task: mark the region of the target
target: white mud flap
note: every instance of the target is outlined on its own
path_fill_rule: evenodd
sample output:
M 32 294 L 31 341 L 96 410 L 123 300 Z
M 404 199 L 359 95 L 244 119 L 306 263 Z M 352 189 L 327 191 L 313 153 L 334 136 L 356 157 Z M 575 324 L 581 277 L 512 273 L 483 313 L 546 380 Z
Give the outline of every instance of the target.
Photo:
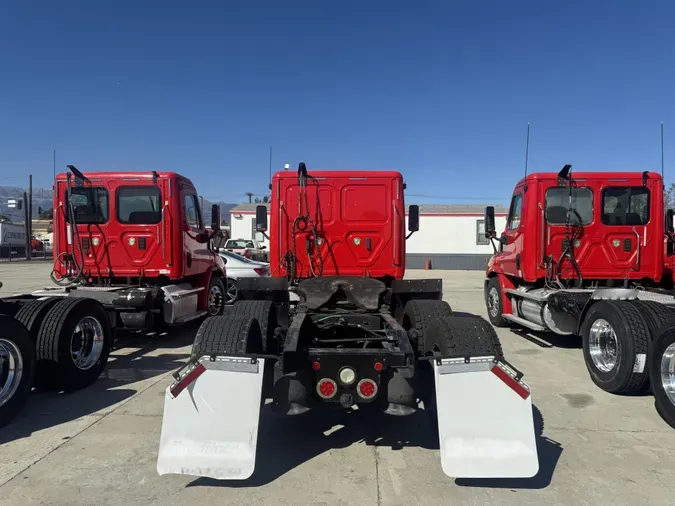
M 494 363 L 494 357 L 476 357 L 467 362 L 463 359 L 442 359 L 439 364 L 434 359 L 434 369 L 441 464 L 445 475 L 456 478 L 530 478 L 538 473 L 539 466 L 531 398 L 529 387 L 524 383 L 515 379 L 516 373 L 502 363 Z
M 265 360 L 236 357 L 217 357 L 215 361 L 203 356 L 197 365 L 193 365 L 181 372 L 177 381 L 167 388 L 166 392 L 157 467 L 158 475 L 179 474 L 206 477 L 223 480 L 243 480 L 252 476 L 255 466 L 264 366 Z

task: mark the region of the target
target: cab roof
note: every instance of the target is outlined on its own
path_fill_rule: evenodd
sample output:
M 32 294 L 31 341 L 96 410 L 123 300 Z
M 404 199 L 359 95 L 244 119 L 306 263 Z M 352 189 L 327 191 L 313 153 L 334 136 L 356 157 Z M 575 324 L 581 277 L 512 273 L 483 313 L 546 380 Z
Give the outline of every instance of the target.
M 660 173 L 652 171 L 642 171 L 619 172 L 613 171 L 597 172 L 576 172 L 572 171 L 572 178 L 575 180 L 590 180 L 607 181 L 625 179 L 641 179 L 646 172 L 648 179 L 655 180 L 663 179 Z M 558 176 L 558 172 L 535 172 L 529 174 L 518 181 L 517 185 L 521 185 L 527 181 L 557 181 Z
M 351 169 L 347 170 L 321 169 L 307 169 L 307 173 L 309 177 L 319 178 L 362 178 L 377 177 L 391 179 L 402 179 L 403 177 L 399 171 L 386 170 L 359 170 Z M 274 174 L 274 178 L 287 179 L 297 179 L 298 175 L 297 169 L 288 169 L 290 170 L 278 171 Z
M 113 171 L 91 172 L 85 172 L 81 173 L 88 179 L 93 180 L 133 179 L 145 179 L 152 180 L 153 174 L 152 170 L 146 171 Z M 167 171 L 157 171 L 158 178 L 179 179 L 189 180 L 187 177 L 175 172 Z M 66 181 L 66 172 L 61 173 L 57 174 L 55 179 L 58 181 Z

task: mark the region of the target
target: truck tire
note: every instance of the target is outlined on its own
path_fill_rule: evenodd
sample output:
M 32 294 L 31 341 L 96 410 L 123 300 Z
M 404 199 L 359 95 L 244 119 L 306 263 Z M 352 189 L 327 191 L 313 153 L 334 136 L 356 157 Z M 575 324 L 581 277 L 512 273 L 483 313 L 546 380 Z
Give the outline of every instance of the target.
M 225 285 L 222 278 L 218 275 L 212 274 L 209 284 L 207 302 L 207 308 L 208 316 L 217 316 L 222 315 L 224 311 L 226 294 Z
M 263 339 L 263 353 L 276 353 L 276 344 L 275 333 L 277 326 L 277 318 L 276 309 L 272 301 L 252 300 L 244 300 L 236 303 L 232 306 L 232 314 L 253 317 L 258 321 Z
M 658 413 L 666 423 L 675 429 L 675 322 L 671 321 L 653 341 L 650 353 L 648 365 L 652 390 L 654 397 L 655 407 Z
M 27 402 L 33 385 L 36 361 L 34 343 L 25 327 L 18 321 L 6 315 L 0 315 L 0 427 L 7 425 L 19 412 Z
M 50 308 L 41 324 L 37 334 L 36 348 L 38 361 L 36 380 L 36 386 L 51 389 L 70 391 L 82 389 L 94 383 L 103 371 L 107 363 L 113 340 L 113 335 L 107 312 L 96 300 L 84 298 L 66 298 L 59 301 Z
M 628 395 L 634 394 L 647 390 L 649 380 L 646 362 L 650 338 L 649 326 L 636 305 L 628 301 L 599 301 L 592 305 L 584 318 L 581 329 L 584 359 L 592 380 L 598 387 L 610 393 Z
M 485 300 L 487 313 L 491 324 L 497 327 L 508 327 L 508 321 L 503 318 L 502 299 L 502 288 L 498 276 L 494 276 L 489 279 L 485 291 Z
M 250 353 L 261 353 L 263 348 L 261 329 L 257 319 L 249 316 L 230 314 L 226 315 L 208 318 L 201 324 L 195 338 L 191 353 L 191 361 L 195 362 L 202 356 L 215 354 L 235 356 Z
M 654 301 L 645 301 L 640 300 L 631 302 L 638 308 L 647 324 L 650 332 L 650 340 L 655 339 L 659 334 L 661 329 L 664 325 L 675 317 L 675 312 L 667 306 Z
M 417 349 L 421 354 L 425 348 L 425 337 L 426 329 L 430 323 L 439 318 L 450 316 L 453 314 L 451 307 L 446 301 L 440 300 L 410 300 L 405 305 L 401 324 L 406 331 L 415 330 L 418 336 L 413 339 L 413 347 L 417 347 Z
M 62 299 L 54 297 L 50 298 L 33 300 L 24 305 L 16 315 L 15 318 L 26 327 L 33 341 L 35 347 L 37 340 L 37 336 L 42 322 L 52 306 Z
M 426 329 L 425 346 L 422 354 L 431 355 L 435 351 L 439 352 L 442 359 L 451 356 L 466 356 L 470 357 L 485 356 L 494 356 L 499 360 L 504 358 L 501 344 L 495 330 L 489 323 L 479 316 L 466 316 L 457 317 L 440 317 L 431 322 Z

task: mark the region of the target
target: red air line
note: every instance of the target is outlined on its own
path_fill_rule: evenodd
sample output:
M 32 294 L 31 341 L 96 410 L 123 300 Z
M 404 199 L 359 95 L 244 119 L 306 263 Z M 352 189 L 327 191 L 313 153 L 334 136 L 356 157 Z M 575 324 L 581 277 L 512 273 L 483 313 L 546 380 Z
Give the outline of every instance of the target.
M 530 392 L 525 388 L 517 381 L 498 366 L 496 365 L 492 367 L 491 371 L 523 399 L 527 399 L 530 395 Z

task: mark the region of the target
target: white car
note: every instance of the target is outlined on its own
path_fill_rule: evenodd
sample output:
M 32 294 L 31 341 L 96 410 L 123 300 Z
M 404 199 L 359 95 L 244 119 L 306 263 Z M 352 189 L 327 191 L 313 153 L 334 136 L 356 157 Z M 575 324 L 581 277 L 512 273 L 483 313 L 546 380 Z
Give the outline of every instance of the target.
M 269 263 L 254 261 L 232 252 L 221 249 L 219 253 L 225 263 L 227 277 L 225 303 L 230 304 L 237 300 L 238 295 L 237 280 L 243 278 L 268 277 L 270 274 Z

